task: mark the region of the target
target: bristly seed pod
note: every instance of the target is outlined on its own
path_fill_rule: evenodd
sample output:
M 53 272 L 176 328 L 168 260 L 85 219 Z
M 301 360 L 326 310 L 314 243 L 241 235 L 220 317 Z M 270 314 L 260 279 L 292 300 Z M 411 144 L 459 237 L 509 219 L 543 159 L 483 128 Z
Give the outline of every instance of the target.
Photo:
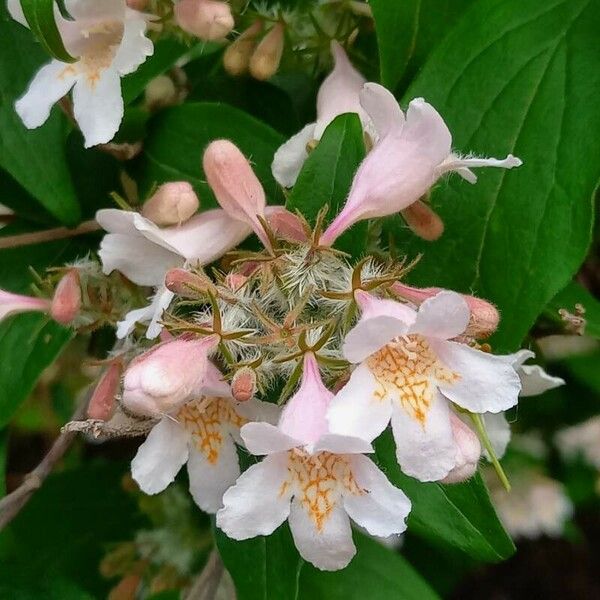
M 53 319 L 59 323 L 65 325 L 70 324 L 77 316 L 81 308 L 81 291 L 80 278 L 77 269 L 72 268 L 66 273 L 59 282 L 56 288 L 50 307 L 50 314 Z
M 250 59 L 256 46 L 256 39 L 262 30 L 263 24 L 261 20 L 257 20 L 234 41 L 227 47 L 223 56 L 223 64 L 226 71 L 233 76 L 239 76 L 248 70 Z
M 231 391 L 235 400 L 239 402 L 245 402 L 251 399 L 256 394 L 257 388 L 257 380 L 255 371 L 249 367 L 242 367 L 234 374 L 231 385 Z
M 271 78 L 278 70 L 283 52 L 284 46 L 284 23 L 277 23 L 265 36 L 261 41 L 252 55 L 250 59 L 249 69 L 251 74 L 254 78 L 262 81 Z

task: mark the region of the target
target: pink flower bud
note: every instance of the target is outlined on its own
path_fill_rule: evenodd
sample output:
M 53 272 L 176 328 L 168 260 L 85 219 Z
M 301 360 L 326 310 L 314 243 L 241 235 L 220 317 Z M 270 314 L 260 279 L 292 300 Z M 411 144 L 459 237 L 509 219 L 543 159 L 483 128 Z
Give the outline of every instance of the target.
M 225 69 L 230 75 L 237 76 L 242 74 L 248 69 L 251 56 L 256 46 L 256 38 L 262 30 L 263 24 L 261 20 L 257 20 L 247 29 L 233 42 L 227 48 L 223 56 L 223 64 Z
M 180 0 L 175 4 L 174 13 L 177 24 L 185 31 L 201 39 L 208 41 L 219 40 L 227 36 L 235 24 L 230 7 L 226 2 L 214 0 Z
M 466 302 L 471 312 L 471 318 L 466 333 L 467 335 L 478 338 L 482 338 L 489 337 L 497 329 L 500 318 L 499 312 L 494 305 L 484 300 L 470 295 L 460 294 Z M 405 285 L 397 281 L 390 287 L 395 293 L 414 304 L 419 305 L 425 300 L 436 295 L 444 289 L 434 287 L 424 288 L 418 288 Z
M 148 0 L 126 0 L 126 3 L 128 7 L 134 10 L 140 11 L 144 11 L 146 8 L 148 4 Z
M 413 204 L 401 211 L 401 213 L 407 224 L 414 233 L 426 241 L 435 241 L 441 236 L 444 230 L 444 226 L 443 222 L 437 213 L 431 209 L 428 205 L 421 201 L 417 201 Z
M 254 78 L 262 81 L 271 78 L 278 70 L 284 47 L 284 27 L 283 23 L 277 23 L 264 37 L 252 55 L 250 60 L 249 69 L 251 74 Z
M 243 286 L 244 286 L 248 279 L 246 275 L 239 273 L 228 273 L 225 279 L 226 285 L 234 292 L 238 290 Z
M 257 390 L 256 383 L 256 374 L 254 370 L 248 367 L 242 367 L 234 374 L 231 385 L 231 392 L 235 400 L 239 402 L 245 402 L 251 399 L 255 394 Z
M 48 312 L 50 308 L 50 301 L 44 299 L 11 293 L 0 289 L 0 321 L 11 315 L 26 312 Z
M 89 419 L 109 420 L 113 413 L 115 406 L 115 399 L 119 388 L 122 371 L 122 364 L 119 360 L 115 360 L 108 367 L 101 376 L 91 397 L 87 410 L 87 415 Z
M 156 191 L 144 204 L 141 211 L 142 216 L 152 221 L 157 225 L 162 226 L 167 226 L 178 225 L 190 219 L 197 211 L 199 207 L 199 200 L 191 185 L 187 182 L 182 181 L 180 182 L 171 182 L 161 185 Z
M 216 335 L 197 339 L 178 338 L 173 341 L 161 343 L 133 360 L 129 365 L 125 373 L 122 400 L 124 407 L 134 413 L 154 417 L 176 410 L 186 402 L 201 395 L 208 368 L 208 353 L 219 343 Z
M 253 171 L 248 160 L 236 146 L 228 140 L 216 140 L 209 144 L 203 156 L 203 168 L 208 182 L 222 208 L 232 217 L 250 225 L 265 247 L 271 250 L 271 245 L 268 238 L 258 217 L 264 218 L 266 201 L 263 187 Z
M 268 223 L 275 234 L 288 240 L 302 243 L 308 241 L 308 236 L 301 220 L 298 216 L 282 207 L 271 207 L 271 211 L 267 218 Z
M 199 275 L 193 273 L 182 268 L 173 268 L 168 271 L 165 277 L 165 286 L 172 292 L 184 297 L 194 299 L 205 294 L 207 291 L 211 290 L 215 287 L 210 280 Z
M 166 75 L 159 75 L 150 81 L 145 88 L 144 94 L 145 106 L 150 110 L 154 110 L 170 106 L 176 104 L 178 99 L 178 91 L 172 78 Z
M 450 419 L 453 436 L 457 452 L 457 461 L 455 466 L 441 482 L 448 484 L 464 482 L 475 474 L 481 454 L 481 445 L 478 436 L 458 417 L 454 413 L 450 413 Z
M 64 325 L 71 323 L 78 316 L 81 306 L 81 288 L 79 274 L 76 269 L 70 269 L 61 279 L 57 286 L 51 303 L 50 314 L 54 320 Z

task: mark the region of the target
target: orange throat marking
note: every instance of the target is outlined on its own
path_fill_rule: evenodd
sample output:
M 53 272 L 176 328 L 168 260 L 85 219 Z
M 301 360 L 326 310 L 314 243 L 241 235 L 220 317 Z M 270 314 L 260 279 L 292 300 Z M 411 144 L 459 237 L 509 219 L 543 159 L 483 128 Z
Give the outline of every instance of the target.
M 427 340 L 421 335 L 413 334 L 395 340 L 372 355 L 367 360 L 367 365 L 377 381 L 378 387 L 374 393 L 375 400 L 381 400 L 390 397 L 399 401 L 404 409 L 415 419 L 424 426 L 432 400 L 435 386 L 437 381 L 453 383 L 461 377 L 443 365 L 431 348 Z
M 228 430 L 238 429 L 249 421 L 236 412 L 231 401 L 226 398 L 212 397 L 205 397 L 188 403 L 179 411 L 177 418 L 186 429 L 191 433 L 194 444 L 198 451 L 203 454 L 212 466 L 217 463 L 224 438 L 228 434 Z

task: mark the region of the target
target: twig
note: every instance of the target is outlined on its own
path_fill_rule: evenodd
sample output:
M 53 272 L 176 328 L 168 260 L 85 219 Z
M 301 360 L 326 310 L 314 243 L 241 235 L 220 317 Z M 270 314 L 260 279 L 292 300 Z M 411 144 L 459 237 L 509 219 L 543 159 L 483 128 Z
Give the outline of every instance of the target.
M 40 488 L 57 463 L 64 455 L 77 435 L 76 432 L 63 432 L 57 437 L 49 451 L 37 467 L 26 476 L 20 486 L 0 501 L 0 532 L 16 516 L 25 505 L 36 490 Z M 82 400 L 72 416 L 74 420 L 81 419 L 85 414 L 91 392 L 89 389 L 83 396 Z
M 224 566 L 217 550 L 213 550 L 210 555 L 208 560 L 204 568 L 198 577 L 194 582 L 185 597 L 185 600 L 214 600 L 224 571 Z
M 61 227 L 35 232 L 4 237 L 0 237 L 0 249 L 12 248 L 27 245 L 34 244 L 72 237 L 100 230 L 100 225 L 94 220 L 90 220 L 82 223 L 75 228 L 71 229 L 65 227 Z

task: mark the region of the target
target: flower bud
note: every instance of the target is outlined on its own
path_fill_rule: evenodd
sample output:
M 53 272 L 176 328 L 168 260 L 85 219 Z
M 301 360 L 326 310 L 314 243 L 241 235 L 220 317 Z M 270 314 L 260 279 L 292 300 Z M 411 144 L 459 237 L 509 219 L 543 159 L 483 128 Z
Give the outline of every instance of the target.
M 143 11 L 145 10 L 148 4 L 148 0 L 126 0 L 126 3 L 129 8 L 134 10 Z
M 199 200 L 191 185 L 187 182 L 171 182 L 161 185 L 156 191 L 144 204 L 141 211 L 141 215 L 160 226 L 167 226 L 178 225 L 188 220 L 197 212 L 199 205 Z
M 81 306 L 81 291 L 80 278 L 77 269 L 70 269 L 61 279 L 57 286 L 51 303 L 50 312 L 51 317 L 59 323 L 66 325 L 72 322 L 78 316 Z
M 234 26 L 234 19 L 229 5 L 225 2 L 214 0 L 180 0 L 175 4 L 174 13 L 177 24 L 186 32 L 206 41 L 219 40 L 227 36 Z
M 499 312 L 494 305 L 484 300 L 471 295 L 461 294 L 470 309 L 471 315 L 469 324 L 465 333 L 471 337 L 480 338 L 488 337 L 497 329 L 500 318 Z M 436 295 L 444 289 L 434 287 L 424 288 L 418 288 L 405 285 L 397 281 L 390 287 L 395 293 L 414 304 L 419 305 L 425 300 Z
M 481 454 L 481 445 L 478 436 L 458 417 L 454 413 L 450 413 L 450 420 L 454 442 L 456 446 L 457 458 L 455 466 L 441 482 L 448 484 L 464 482 L 475 474 Z
M 153 110 L 170 106 L 176 103 L 178 98 L 177 90 L 173 81 L 168 75 L 160 75 L 150 81 L 147 85 L 144 93 L 145 105 L 149 110 Z
M 284 23 L 277 23 L 263 38 L 250 58 L 249 69 L 251 74 L 254 78 L 262 81 L 271 78 L 278 70 L 282 55 L 284 46 Z
M 231 392 L 235 400 L 239 402 L 245 402 L 251 399 L 255 394 L 257 390 L 256 383 L 257 380 L 255 371 L 248 367 L 242 367 L 234 374 L 231 385 Z
M 88 418 L 105 421 L 109 420 L 113 413 L 115 406 L 115 399 L 119 388 L 122 371 L 122 363 L 116 359 L 108 367 L 101 376 L 92 395 L 88 405 L 87 412 Z
M 298 242 L 304 242 L 308 241 L 308 235 L 303 224 L 301 219 L 295 214 L 284 208 L 276 207 L 271 207 L 271 210 L 267 217 L 268 223 L 274 233 L 288 240 Z
M 0 321 L 9 316 L 20 313 L 33 311 L 36 312 L 48 312 L 50 308 L 50 301 L 44 299 L 11 293 L 4 290 L 0 290 Z
M 235 76 L 243 74 L 248 68 L 251 56 L 256 46 L 256 38 L 261 31 L 263 26 L 262 21 L 257 20 L 234 41 L 226 49 L 223 56 L 223 64 L 225 69 L 230 75 Z
M 217 140 L 210 143 L 204 153 L 203 160 L 203 168 L 208 182 L 216 197 L 219 204 L 230 216 L 251 226 L 265 247 L 271 250 L 271 244 L 258 217 L 264 217 L 266 203 L 265 194 L 262 186 L 252 169 L 249 162 L 239 149 L 230 140 Z
M 201 395 L 208 368 L 208 352 L 217 345 L 218 339 L 215 335 L 199 339 L 178 338 L 172 341 L 161 343 L 133 360 L 125 371 L 122 399 L 124 407 L 135 414 L 156 417 L 177 409 L 186 402 Z
M 435 241 L 441 236 L 444 230 L 444 226 L 443 222 L 437 213 L 431 209 L 428 205 L 421 201 L 417 201 L 401 211 L 402 216 L 411 230 L 418 236 L 427 241 Z
M 208 292 L 214 290 L 214 285 L 209 279 L 181 268 L 173 268 L 168 271 L 165 277 L 165 285 L 167 289 L 174 293 L 187 298 L 196 299 L 202 296 Z

